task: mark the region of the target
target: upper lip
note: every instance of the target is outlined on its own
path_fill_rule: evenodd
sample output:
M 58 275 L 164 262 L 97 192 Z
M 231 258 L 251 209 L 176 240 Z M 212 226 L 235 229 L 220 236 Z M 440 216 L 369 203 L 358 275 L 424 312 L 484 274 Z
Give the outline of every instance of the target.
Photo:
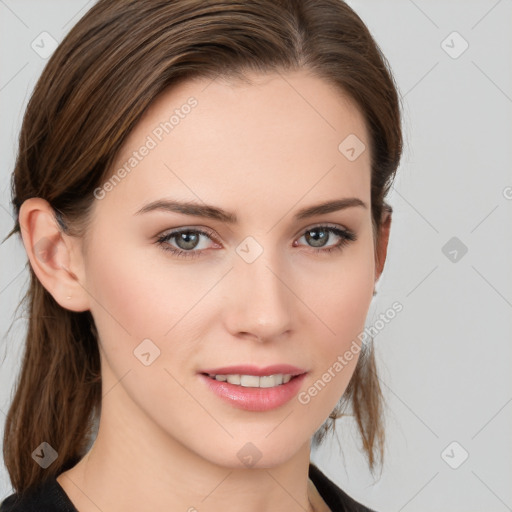
M 214 375 L 227 375 L 231 374 L 240 375 L 266 376 L 280 374 L 289 374 L 293 376 L 300 375 L 307 372 L 306 370 L 287 364 L 277 364 L 264 367 L 258 367 L 251 365 L 239 365 L 226 367 L 207 369 L 201 370 L 199 373 Z

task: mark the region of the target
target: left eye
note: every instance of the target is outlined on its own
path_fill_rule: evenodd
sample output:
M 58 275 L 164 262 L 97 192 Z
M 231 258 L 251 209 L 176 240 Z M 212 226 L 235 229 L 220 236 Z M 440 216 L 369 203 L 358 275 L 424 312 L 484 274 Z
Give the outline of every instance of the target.
M 305 238 L 309 244 L 311 242 L 314 252 L 329 252 L 335 249 L 341 249 L 350 242 L 356 240 L 356 237 L 354 233 L 345 229 L 329 226 L 318 226 L 306 230 L 304 235 L 300 238 Z M 341 239 L 337 244 L 329 246 L 325 246 L 326 241 L 330 239 L 332 234 Z
M 170 252 L 179 257 L 198 257 L 204 252 L 204 248 L 200 250 L 196 250 L 200 242 L 200 238 L 203 237 L 213 240 L 215 239 L 213 232 L 206 231 L 188 228 L 188 229 L 173 231 L 163 235 L 157 239 L 157 243 L 165 250 Z M 328 253 L 336 249 L 340 249 L 357 239 L 354 233 L 345 229 L 331 226 L 317 226 L 312 228 L 307 229 L 304 233 L 298 240 L 304 238 L 315 253 Z M 326 245 L 327 241 L 330 240 L 333 234 L 340 239 L 335 245 Z M 174 241 L 178 247 L 171 245 L 170 241 Z

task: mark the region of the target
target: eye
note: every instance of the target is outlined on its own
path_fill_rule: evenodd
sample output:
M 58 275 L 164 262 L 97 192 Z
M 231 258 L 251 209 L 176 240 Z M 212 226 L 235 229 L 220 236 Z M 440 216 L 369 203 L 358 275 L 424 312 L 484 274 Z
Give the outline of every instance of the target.
M 156 242 L 163 250 L 168 251 L 178 257 L 189 258 L 199 257 L 205 252 L 206 248 L 201 248 L 201 238 L 204 237 L 211 240 L 215 240 L 214 232 L 191 228 L 186 228 L 169 232 L 158 237 Z M 334 250 L 340 250 L 351 242 L 357 239 L 356 235 L 351 231 L 337 227 L 324 225 L 320 225 L 306 230 L 299 240 L 303 237 L 315 253 L 328 253 Z M 333 235 L 340 240 L 333 245 L 326 245 Z M 177 246 L 171 245 L 172 240 Z M 218 243 L 216 247 L 221 247 Z
M 179 257 L 191 258 L 200 256 L 204 250 L 195 250 L 200 244 L 200 238 L 205 237 L 211 240 L 213 237 L 213 232 L 200 230 L 198 229 L 187 228 L 181 230 L 173 231 L 158 237 L 157 242 L 162 248 L 162 249 L 170 252 Z M 170 240 L 175 240 L 177 248 L 170 245 Z
M 302 236 L 313 249 L 313 253 L 329 253 L 334 250 L 340 250 L 342 249 L 351 242 L 357 239 L 356 234 L 348 230 L 337 227 L 324 225 L 320 225 L 306 230 L 304 235 Z M 336 244 L 328 246 L 326 244 L 332 237 L 334 235 L 340 239 Z

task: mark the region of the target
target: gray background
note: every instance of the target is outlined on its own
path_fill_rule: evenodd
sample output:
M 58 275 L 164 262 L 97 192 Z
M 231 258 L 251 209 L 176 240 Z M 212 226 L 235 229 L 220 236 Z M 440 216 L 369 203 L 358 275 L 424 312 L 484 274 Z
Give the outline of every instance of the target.
M 367 24 L 392 66 L 404 103 L 404 131 L 406 147 L 395 185 L 389 199 L 395 211 L 386 267 L 368 317 L 369 326 L 397 300 L 404 308 L 375 338 L 382 383 L 387 402 L 387 456 L 381 478 L 373 480 L 365 464 L 356 430 L 350 419 L 339 420 L 338 441 L 332 439 L 313 452 L 312 458 L 331 479 L 360 501 L 382 512 L 402 511 L 512 511 L 512 392 L 511 371 L 512 291 L 511 267 L 512 181 L 512 1 L 353 0 L 349 2 Z M 93 2 L 80 1 L 0 0 L 0 170 L 0 235 L 3 239 L 14 223 L 9 202 L 10 179 L 24 106 L 46 61 L 30 45 L 44 30 L 59 41 Z M 24 318 L 13 321 L 16 307 L 27 283 L 26 258 L 20 241 L 14 238 L 0 245 L 1 262 L 0 291 L 0 421 L 2 429 L 23 347 Z M 0 500 L 12 491 L 4 465 L 0 467 Z

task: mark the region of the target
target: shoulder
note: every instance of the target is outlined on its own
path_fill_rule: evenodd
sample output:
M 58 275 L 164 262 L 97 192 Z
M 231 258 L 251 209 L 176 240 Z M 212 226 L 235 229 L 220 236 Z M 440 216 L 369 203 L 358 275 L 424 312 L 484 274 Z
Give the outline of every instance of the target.
M 54 476 L 40 483 L 33 488 L 20 495 L 21 494 L 14 493 L 0 501 L 0 512 L 78 512 Z
M 309 464 L 309 477 L 314 484 L 321 496 L 332 512 L 377 512 L 356 501 L 352 498 L 321 472 L 319 468 L 312 463 Z

